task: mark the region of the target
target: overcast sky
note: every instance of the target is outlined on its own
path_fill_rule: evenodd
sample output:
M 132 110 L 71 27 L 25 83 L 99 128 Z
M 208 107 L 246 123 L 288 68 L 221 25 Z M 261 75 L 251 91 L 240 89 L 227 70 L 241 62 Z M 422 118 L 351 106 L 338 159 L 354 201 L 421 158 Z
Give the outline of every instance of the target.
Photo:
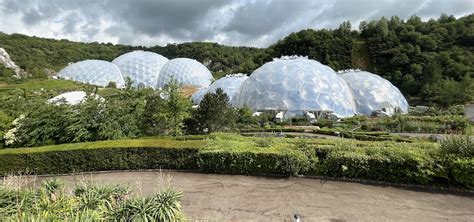
M 415 14 L 426 20 L 430 18 L 438 18 L 441 13 L 460 17 L 474 12 L 474 0 L 101 0 L 0 0 L 0 31 L 7 33 L 19 33 L 51 38 L 88 42 L 95 41 L 147 46 L 194 41 L 210 41 L 228 45 L 237 45 L 265 47 L 290 33 L 304 29 L 337 28 L 341 22 L 349 20 L 356 29 L 361 21 L 396 15 L 403 19 Z

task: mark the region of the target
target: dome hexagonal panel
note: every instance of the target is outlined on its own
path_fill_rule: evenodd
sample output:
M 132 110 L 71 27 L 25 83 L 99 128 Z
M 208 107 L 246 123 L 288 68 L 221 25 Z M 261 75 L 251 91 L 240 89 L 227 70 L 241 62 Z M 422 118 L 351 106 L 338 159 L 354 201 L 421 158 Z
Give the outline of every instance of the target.
M 203 87 L 207 87 L 210 85 L 213 78 L 211 73 L 204 65 L 197 61 L 192 59 L 184 58 L 177 58 L 168 61 L 162 68 L 158 78 L 157 84 L 157 88 L 161 88 L 169 82 L 173 78 L 182 84 L 182 86 L 191 86 L 200 88 Z
M 233 75 L 228 75 L 213 82 L 204 92 L 200 91 L 196 92 L 195 95 L 193 95 L 192 99 L 195 104 L 199 104 L 201 101 L 204 95 L 208 92 L 215 93 L 215 91 L 219 88 L 220 88 L 226 93 L 229 98 L 229 102 L 234 106 L 236 105 L 236 98 L 239 92 L 240 87 L 248 78 L 248 76 L 243 74 L 231 74 Z
M 89 84 L 105 87 L 111 82 L 115 82 L 118 88 L 122 88 L 125 84 L 120 69 L 115 65 L 113 63 L 101 60 L 86 60 L 71 64 L 61 70 L 58 74 L 59 77 L 62 78 L 76 81 Z
M 132 81 L 134 86 L 141 86 L 154 88 L 156 86 L 159 74 L 161 70 L 165 63 L 169 61 L 166 57 L 156 53 L 144 51 L 135 51 L 126 53 L 116 58 L 111 62 L 119 67 L 121 71 L 124 78 L 129 77 Z
M 351 70 L 342 72 L 340 76 L 344 79 L 351 88 L 353 92 L 357 106 L 357 113 L 365 115 L 371 115 L 376 111 L 380 111 L 385 110 L 386 114 L 391 115 L 395 112 L 388 110 L 397 109 L 403 113 L 407 113 L 409 108 L 408 102 L 399 89 L 392 84 L 387 80 L 375 74 L 365 71 Z
M 334 70 L 316 61 L 301 57 L 284 57 L 265 64 L 253 72 L 247 81 L 242 84 L 236 103 L 239 106 L 247 105 L 255 111 L 275 110 L 280 111 L 287 111 L 288 114 L 295 115 L 303 115 L 304 111 L 328 111 L 332 112 L 339 117 L 348 117 L 355 114 L 356 108 L 352 92 L 348 85 L 337 74 Z M 262 76 L 268 76 L 269 80 L 265 82 Z

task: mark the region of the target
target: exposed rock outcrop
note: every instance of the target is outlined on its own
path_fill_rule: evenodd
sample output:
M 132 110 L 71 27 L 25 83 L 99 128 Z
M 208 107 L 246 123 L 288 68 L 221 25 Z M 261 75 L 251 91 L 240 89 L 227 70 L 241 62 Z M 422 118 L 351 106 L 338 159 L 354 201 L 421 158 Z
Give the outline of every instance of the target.
M 15 77 L 19 78 L 26 77 L 27 75 L 27 73 L 13 62 L 10 57 L 6 50 L 2 48 L 0 48 L 0 64 L 1 64 L 8 68 L 12 69 L 15 73 Z

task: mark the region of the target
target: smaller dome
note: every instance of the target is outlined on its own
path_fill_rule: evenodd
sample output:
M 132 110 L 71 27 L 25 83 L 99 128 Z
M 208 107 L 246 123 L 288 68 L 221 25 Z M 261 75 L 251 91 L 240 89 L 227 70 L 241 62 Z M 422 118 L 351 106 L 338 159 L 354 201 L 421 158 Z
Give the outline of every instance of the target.
M 392 84 L 387 80 L 375 74 L 369 72 L 356 70 L 350 70 L 346 71 L 342 71 L 340 76 L 345 80 L 352 90 L 355 98 L 357 109 L 357 113 L 370 116 L 377 111 L 382 111 L 389 115 L 393 115 L 397 110 L 403 113 L 408 113 L 409 106 L 407 101 L 399 89 Z
M 181 83 L 185 87 L 190 86 L 199 88 L 203 87 L 207 87 L 210 85 L 213 78 L 211 73 L 204 65 L 197 61 L 192 59 L 184 58 L 177 58 L 169 61 L 163 66 L 160 72 L 157 83 L 157 88 L 161 88 L 165 86 L 171 79 L 174 79 Z
M 138 50 L 123 54 L 112 61 L 116 65 L 120 68 L 121 71 L 124 78 L 129 77 L 132 81 L 134 86 L 142 86 L 154 88 L 156 85 L 158 78 L 160 72 L 165 63 L 169 61 L 167 58 L 157 53 Z
M 79 104 L 85 100 L 87 96 L 87 93 L 83 91 L 73 91 L 71 92 L 67 92 L 59 95 L 48 100 L 49 103 L 56 104 L 63 102 L 66 104 L 72 105 L 76 105 Z M 101 100 L 103 100 L 103 98 L 98 95 L 95 95 L 95 98 Z
M 220 88 L 226 93 L 229 98 L 229 102 L 234 106 L 236 106 L 236 102 L 238 94 L 239 94 L 241 85 L 248 79 L 248 76 L 244 74 L 238 73 L 240 74 L 234 74 L 228 75 L 215 81 L 209 86 L 205 92 L 197 92 L 201 93 L 192 98 L 195 104 L 199 104 L 201 101 L 203 97 L 207 92 L 214 93 L 219 88 Z
M 99 86 L 105 87 L 110 84 L 108 83 L 115 82 L 118 88 L 123 88 L 125 85 L 120 69 L 117 66 L 110 62 L 101 60 L 85 60 L 75 63 L 71 64 L 62 69 L 58 74 L 59 77 L 62 78 Z

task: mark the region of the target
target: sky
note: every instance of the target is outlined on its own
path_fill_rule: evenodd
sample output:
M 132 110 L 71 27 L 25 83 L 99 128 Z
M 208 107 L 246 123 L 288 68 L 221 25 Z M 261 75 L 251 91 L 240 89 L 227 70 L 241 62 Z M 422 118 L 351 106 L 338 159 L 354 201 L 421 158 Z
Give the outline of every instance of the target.
M 395 15 L 403 19 L 415 14 L 426 20 L 439 17 L 443 13 L 460 17 L 474 12 L 474 0 L 468 0 L 0 0 L 0 31 L 8 34 L 19 33 L 34 36 L 85 42 L 103 42 L 107 43 L 150 46 L 195 41 L 208 41 L 228 45 L 243 46 L 266 47 L 291 33 L 306 29 L 336 28 L 344 21 L 350 21 L 355 30 L 361 21 L 367 21 Z

